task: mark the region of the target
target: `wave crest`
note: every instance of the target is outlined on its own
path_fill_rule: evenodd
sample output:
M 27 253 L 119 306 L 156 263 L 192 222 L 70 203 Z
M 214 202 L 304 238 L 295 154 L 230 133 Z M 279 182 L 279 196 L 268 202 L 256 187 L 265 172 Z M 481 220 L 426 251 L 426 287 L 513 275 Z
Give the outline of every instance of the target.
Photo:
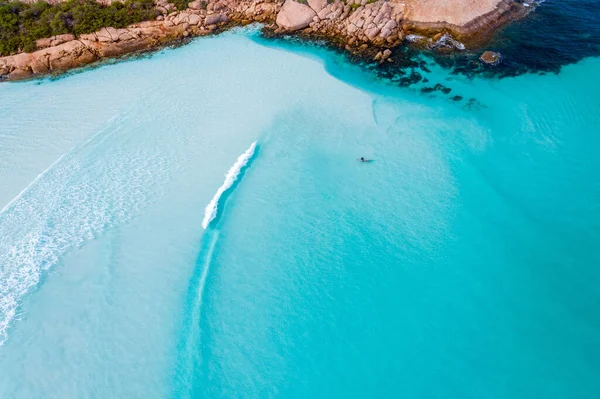
M 257 142 L 255 140 L 251 145 L 244 153 L 239 156 L 233 166 L 229 170 L 225 176 L 224 182 L 219 188 L 208 205 L 205 207 L 205 215 L 202 224 L 203 228 L 207 229 L 210 224 L 215 218 L 217 214 L 219 201 L 221 197 L 236 181 L 241 171 L 247 164 L 254 154 Z

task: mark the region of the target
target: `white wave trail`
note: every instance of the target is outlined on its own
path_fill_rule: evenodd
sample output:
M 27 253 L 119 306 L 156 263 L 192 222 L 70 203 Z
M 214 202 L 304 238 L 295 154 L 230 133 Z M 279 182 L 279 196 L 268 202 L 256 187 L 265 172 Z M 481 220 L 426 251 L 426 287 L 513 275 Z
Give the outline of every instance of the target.
M 6 212 L 29 190 L 41 179 L 52 170 L 55 166 L 61 162 L 66 155 L 71 153 L 75 151 L 79 146 L 76 145 L 63 154 L 58 158 L 47 168 L 43 171 L 32 181 L 15 197 L 6 204 L 0 211 L 0 216 Z M 79 147 L 85 147 L 87 145 L 93 141 L 99 134 L 103 133 L 103 130 L 99 130 L 96 134 L 94 134 L 82 143 Z M 107 120 L 107 124 L 111 123 L 117 118 L 118 114 Z
M 224 183 L 219 188 L 210 202 L 205 209 L 205 215 L 202 224 L 203 228 L 207 229 L 210 223 L 217 215 L 218 204 L 219 200 L 223 193 L 229 189 L 237 179 L 242 168 L 247 165 L 248 161 L 253 157 L 257 142 L 255 140 L 251 145 L 242 155 L 240 155 L 235 163 L 229 170 L 225 176 Z
M 6 204 L 0 211 L 0 216 L 9 210 L 13 205 L 15 203 L 33 186 L 51 170 L 56 165 L 62 161 L 62 160 L 68 152 L 62 155 L 47 168 L 43 171 L 30 183 L 15 197 Z

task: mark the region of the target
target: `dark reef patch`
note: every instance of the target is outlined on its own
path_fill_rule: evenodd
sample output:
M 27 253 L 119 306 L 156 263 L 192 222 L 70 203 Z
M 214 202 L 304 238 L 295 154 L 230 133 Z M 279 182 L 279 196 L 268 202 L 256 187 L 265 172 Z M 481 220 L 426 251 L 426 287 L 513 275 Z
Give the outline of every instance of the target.
M 479 102 L 477 99 L 473 98 L 469 98 L 464 106 L 465 109 L 474 110 L 483 108 L 487 108 L 487 106 Z
M 423 93 L 430 93 L 438 91 L 444 93 L 444 94 L 448 94 L 450 93 L 452 89 L 445 86 L 439 83 L 432 87 L 422 87 L 420 91 Z
M 436 91 L 440 91 L 444 93 L 444 94 L 448 94 L 450 93 L 452 89 L 444 86 L 443 85 L 438 83 L 438 84 L 435 85 L 434 88 Z

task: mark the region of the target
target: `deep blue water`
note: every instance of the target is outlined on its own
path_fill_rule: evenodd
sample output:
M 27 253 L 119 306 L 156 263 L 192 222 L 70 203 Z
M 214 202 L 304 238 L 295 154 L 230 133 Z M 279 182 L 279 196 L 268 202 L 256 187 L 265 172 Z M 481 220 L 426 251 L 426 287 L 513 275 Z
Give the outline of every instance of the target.
M 385 80 L 320 47 L 266 41 L 250 30 L 200 40 L 144 58 L 106 66 L 65 77 L 0 86 L 0 314 L 0 398 L 128 397 L 224 398 L 391 397 L 422 398 L 596 398 L 600 396 L 600 292 L 600 184 L 595 174 L 599 166 L 600 80 L 595 77 L 600 57 L 578 58 L 551 74 L 528 73 L 501 79 L 469 74 L 454 74 L 424 55 L 417 58 L 422 81 L 405 88 Z M 375 161 L 367 165 L 357 161 L 360 155 Z

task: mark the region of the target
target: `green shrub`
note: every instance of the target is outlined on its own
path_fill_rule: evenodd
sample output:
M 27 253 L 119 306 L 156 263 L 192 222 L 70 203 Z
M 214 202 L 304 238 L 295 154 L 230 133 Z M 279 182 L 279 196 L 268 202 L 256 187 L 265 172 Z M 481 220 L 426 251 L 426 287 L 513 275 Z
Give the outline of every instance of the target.
M 103 27 L 121 28 L 131 24 L 147 20 L 153 20 L 156 16 L 153 0 L 127 0 L 123 3 L 115 2 L 108 6 L 104 6 L 93 0 L 70 0 L 53 6 L 41 1 L 31 4 L 27 4 L 17 1 L 0 0 L 0 56 L 9 55 L 21 51 L 29 52 L 35 50 L 35 43 L 38 39 L 66 33 L 77 35 L 94 32 Z

